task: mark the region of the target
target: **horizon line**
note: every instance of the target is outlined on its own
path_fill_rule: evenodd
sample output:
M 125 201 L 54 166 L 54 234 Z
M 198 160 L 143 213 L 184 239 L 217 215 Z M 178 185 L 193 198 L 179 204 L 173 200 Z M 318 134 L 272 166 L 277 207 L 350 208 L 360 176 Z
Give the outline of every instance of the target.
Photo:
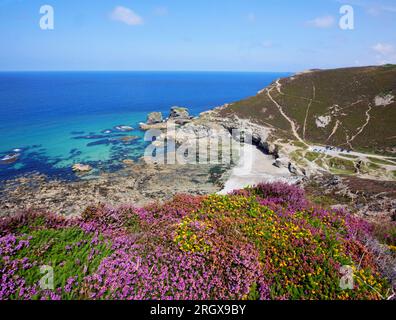
M 283 71 L 275 70 L 187 70 L 189 69 L 181 70 L 156 70 L 152 69 L 142 70 L 135 70 L 131 69 L 127 70 L 113 69 L 88 69 L 82 70 L 70 69 L 54 69 L 50 70 L 42 69 L 30 69 L 22 70 L 16 69 L 4 70 L 0 70 L 0 73 L 16 73 L 29 72 L 33 73 L 46 72 L 50 73 L 51 72 L 68 72 L 72 73 L 83 72 L 144 72 L 153 72 L 164 73 L 168 72 L 183 73 L 191 72 L 198 73 L 256 73 L 289 73 L 293 74 L 305 71 L 312 70 L 331 70 L 349 68 L 379 67 L 389 65 L 396 65 L 393 63 L 389 63 L 385 64 L 360 65 L 356 66 L 339 66 L 328 68 L 308 68 L 300 70 Z
M 186 72 L 207 73 L 212 72 L 212 73 L 216 72 L 221 73 L 294 73 L 299 71 L 274 71 L 272 70 L 268 71 L 264 71 L 258 70 L 260 71 L 248 70 L 149 70 L 151 69 L 145 70 L 116 70 L 118 69 L 110 70 L 111 69 L 105 70 L 64 70 L 60 69 L 58 70 L 0 70 L 0 74 L 1 73 L 33 72 L 68 72 L 72 73 L 79 72 L 164 72 L 162 73 L 171 72 L 178 72 L 182 73 Z

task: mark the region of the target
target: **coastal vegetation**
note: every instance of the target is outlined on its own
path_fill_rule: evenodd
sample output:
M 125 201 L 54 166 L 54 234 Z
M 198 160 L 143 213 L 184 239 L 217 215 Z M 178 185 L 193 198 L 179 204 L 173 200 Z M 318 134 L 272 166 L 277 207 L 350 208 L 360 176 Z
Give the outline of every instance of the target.
M 71 218 L 40 212 L 29 211 L 0 219 L 0 268 L 1 274 L 0 299 L 250 299 L 385 299 L 390 293 L 387 275 L 382 272 L 376 252 L 364 244 L 372 238 L 374 230 L 368 223 L 343 211 L 322 208 L 308 201 L 302 188 L 274 182 L 244 189 L 224 196 L 216 195 L 198 196 L 178 195 L 168 202 L 151 204 L 143 208 L 124 206 L 115 208 L 105 205 L 90 206 L 77 217 Z M 53 268 L 54 288 L 41 289 L 40 283 L 42 266 Z M 341 283 L 345 265 L 353 270 L 353 290 L 343 290 Z M 386 238 L 386 244 L 395 244 L 394 230 Z

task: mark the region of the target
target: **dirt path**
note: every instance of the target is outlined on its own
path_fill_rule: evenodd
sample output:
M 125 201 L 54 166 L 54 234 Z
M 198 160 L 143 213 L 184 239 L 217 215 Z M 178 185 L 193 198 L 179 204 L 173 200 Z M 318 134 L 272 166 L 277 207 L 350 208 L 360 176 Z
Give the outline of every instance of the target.
M 392 159 L 396 159 L 388 156 L 383 156 L 371 154 L 368 154 L 355 151 L 351 151 L 349 152 L 345 151 L 331 150 L 327 150 L 325 147 L 317 145 L 312 145 L 314 146 L 309 146 L 309 150 L 311 151 L 318 150 L 315 152 L 322 153 L 332 156 L 339 157 L 343 157 L 343 155 L 346 155 L 355 156 L 359 158 L 369 158 L 367 157 L 374 158 L 380 160 L 392 161 Z
M 358 127 L 358 132 L 347 141 L 349 145 L 351 143 L 356 137 L 360 135 L 368 124 L 371 118 L 370 117 L 370 112 L 372 109 L 371 103 L 370 105 L 369 103 L 369 107 L 367 111 L 366 112 L 366 121 L 359 129 Z
M 294 121 L 287 116 L 282 107 L 271 95 L 271 91 L 276 88 L 276 89 L 280 94 L 284 95 L 281 89 L 282 85 L 279 78 L 275 83 L 275 86 L 272 86 L 266 89 L 266 92 L 270 100 L 275 104 L 279 111 L 286 120 L 290 123 L 292 130 L 293 134 L 295 138 L 306 146 L 312 151 L 315 149 L 324 149 L 323 147 L 317 146 L 313 146 L 307 143 L 304 139 L 300 137 L 297 131 L 297 127 Z M 359 152 L 343 152 L 335 150 L 330 151 L 325 151 L 323 152 L 336 157 L 344 158 L 343 155 L 347 154 L 356 156 L 360 158 L 366 158 L 370 157 L 375 158 L 381 160 L 388 160 L 389 162 L 389 157 L 384 156 L 367 154 Z M 371 118 L 370 116 L 370 112 L 372 108 L 371 104 L 369 104 L 369 108 L 366 112 L 366 120 L 364 124 L 359 128 L 357 133 L 352 137 L 347 139 L 347 144 L 351 146 L 351 142 L 359 135 L 363 132 L 365 128 L 369 123 Z M 328 140 L 334 135 L 338 128 L 342 123 L 338 121 L 337 122 L 332 132 L 328 138 Z M 311 103 L 307 106 L 310 107 L 313 101 L 315 100 L 316 90 L 315 86 L 313 84 L 313 96 L 311 100 L 310 98 Z M 309 109 L 307 107 L 307 114 L 309 113 Z M 307 120 L 306 116 L 305 123 Z
M 316 89 L 314 83 L 312 83 L 313 87 L 313 93 L 312 98 L 309 102 L 306 111 L 306 113 L 304 121 L 303 132 L 303 138 L 305 139 L 306 126 L 309 113 L 310 108 L 312 104 L 315 99 L 316 95 Z
M 266 92 L 270 100 L 275 104 L 279 111 L 286 120 L 290 123 L 293 134 L 296 138 L 299 141 L 308 147 L 310 147 L 309 146 L 298 134 L 295 122 L 288 117 L 283 110 L 282 106 L 278 104 L 278 103 L 271 95 L 271 91 L 275 88 L 276 88 L 278 92 L 282 94 L 281 91 L 281 85 L 278 79 L 276 82 L 276 87 L 273 87 L 267 88 Z
M 327 139 L 326 141 L 329 141 L 331 138 L 336 132 L 339 126 L 340 122 L 341 121 L 337 120 L 335 125 L 331 133 Z

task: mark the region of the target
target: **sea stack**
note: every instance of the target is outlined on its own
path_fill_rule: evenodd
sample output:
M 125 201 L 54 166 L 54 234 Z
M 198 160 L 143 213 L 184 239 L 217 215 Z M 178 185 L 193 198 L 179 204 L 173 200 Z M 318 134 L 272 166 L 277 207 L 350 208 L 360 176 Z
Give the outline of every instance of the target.
M 191 122 L 192 117 L 189 114 L 188 108 L 175 106 L 171 108 L 169 119 L 173 121 L 177 124 L 183 125 L 187 123 Z
M 147 122 L 145 122 L 149 125 L 151 125 L 163 122 L 163 116 L 161 112 L 150 112 L 147 117 Z

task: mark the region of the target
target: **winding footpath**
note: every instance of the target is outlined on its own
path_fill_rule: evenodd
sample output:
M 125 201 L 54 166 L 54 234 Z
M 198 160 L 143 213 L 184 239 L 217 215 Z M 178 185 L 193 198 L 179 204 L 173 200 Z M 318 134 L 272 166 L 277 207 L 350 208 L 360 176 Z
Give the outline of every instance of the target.
M 328 150 L 321 146 L 311 145 L 306 142 L 303 138 L 301 138 L 297 131 L 297 126 L 295 122 L 285 113 L 282 106 L 275 100 L 271 94 L 272 90 L 276 89 L 280 95 L 285 95 L 281 89 L 282 85 L 280 82 L 280 78 L 275 82 L 275 86 L 273 85 L 265 89 L 265 91 L 268 97 L 275 105 L 279 111 L 282 116 L 290 123 L 293 134 L 297 140 L 305 145 L 311 151 L 319 150 L 318 153 L 325 153 L 332 156 L 337 157 L 344 158 L 344 155 L 350 155 L 366 159 L 370 158 L 374 158 L 380 160 L 390 161 L 392 162 L 396 160 L 396 158 L 390 157 L 388 156 L 374 155 L 353 151 L 348 152 L 339 150 Z M 370 121 L 370 111 L 372 110 L 372 106 L 369 103 L 369 107 L 366 113 L 366 120 L 364 124 L 359 128 L 357 133 L 346 141 L 349 145 L 357 136 L 361 134 Z M 305 128 L 310 107 L 315 99 L 316 94 L 316 90 L 313 84 L 313 96 L 309 103 L 307 108 L 305 121 L 304 126 L 304 136 L 305 134 Z M 336 124 L 331 135 L 327 138 L 329 139 L 337 130 L 340 123 L 338 119 Z
M 362 133 L 365 128 L 369 123 L 371 118 L 370 116 L 370 112 L 372 109 L 372 107 L 370 103 L 369 102 L 369 107 L 367 111 L 366 112 L 366 121 L 359 129 L 358 127 L 358 132 L 347 141 L 349 145 L 358 135 L 360 135 Z
M 309 102 L 306 111 L 306 113 L 304 121 L 303 132 L 303 138 L 305 139 L 306 126 L 309 113 L 310 109 L 310 108 L 312 104 L 315 99 L 316 95 L 316 89 L 314 83 L 312 83 L 313 87 L 313 93 L 312 98 Z
M 275 88 L 276 88 L 279 93 L 282 94 L 281 91 L 281 86 L 279 78 L 276 82 L 276 87 L 272 87 L 266 89 L 266 92 L 269 98 L 276 106 L 283 117 L 290 123 L 293 134 L 299 142 L 303 143 L 305 146 L 309 147 L 309 145 L 299 136 L 295 122 L 289 118 L 283 110 L 282 106 L 271 96 L 271 91 Z

